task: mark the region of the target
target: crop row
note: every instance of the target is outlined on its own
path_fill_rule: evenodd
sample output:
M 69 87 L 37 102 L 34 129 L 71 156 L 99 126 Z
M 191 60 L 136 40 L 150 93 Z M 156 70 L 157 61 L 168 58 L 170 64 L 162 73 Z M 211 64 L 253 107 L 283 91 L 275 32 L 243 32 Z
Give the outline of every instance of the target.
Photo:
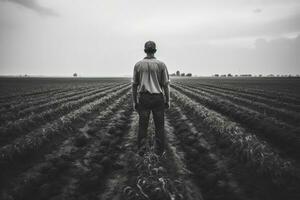
M 258 95 L 250 94 L 244 92 L 240 92 L 235 90 L 226 89 L 217 87 L 218 86 L 200 84 L 196 82 L 178 81 L 175 82 L 178 83 L 200 89 L 207 89 L 208 91 L 219 92 L 222 94 L 231 95 L 237 97 L 243 98 L 253 102 L 254 103 L 262 103 L 266 105 L 272 106 L 274 108 L 278 108 L 292 112 L 300 112 L 300 105 L 297 105 L 286 102 L 283 100 L 276 100 L 276 98 L 270 98 L 272 99 L 262 97 Z
M 53 97 L 53 96 L 65 93 L 68 91 L 64 91 L 55 93 L 49 92 L 48 97 L 46 97 L 46 95 L 41 99 L 37 98 L 27 99 L 22 99 L 14 101 L 8 101 L 0 107 L 1 117 L 1 118 L 5 118 L 6 117 L 5 113 L 9 113 L 9 112 L 13 113 L 31 106 L 37 105 L 41 103 L 44 103 L 49 101 L 49 97 Z
M 278 177 L 280 182 L 273 183 L 273 180 L 261 173 L 258 173 L 254 170 L 245 162 L 241 162 L 233 152 L 233 149 L 221 137 L 208 131 L 206 127 L 201 123 L 197 117 L 190 116 L 188 112 L 180 109 L 180 105 L 171 104 L 171 108 L 168 112 L 169 121 L 174 127 L 175 133 L 182 147 L 185 151 L 188 165 L 193 174 L 197 175 L 196 179 L 199 183 L 204 195 L 209 199 L 213 199 L 214 195 L 223 199 L 280 199 L 284 198 L 291 199 L 297 199 L 297 182 L 290 181 L 289 176 L 285 177 Z M 269 187 L 264 187 L 264 191 L 256 187 L 266 185 Z M 285 183 L 284 189 L 280 183 Z M 273 190 L 280 186 L 280 190 Z M 229 195 L 228 197 L 224 197 L 224 195 Z M 247 189 L 251 187 L 251 191 Z
M 300 142 L 299 137 L 296 133 L 296 129 L 291 127 L 284 123 L 280 122 L 274 118 L 268 117 L 258 112 L 256 112 L 245 107 L 237 105 L 227 100 L 221 99 L 208 94 L 204 92 L 200 92 L 194 89 L 172 86 L 182 92 L 188 96 L 196 100 L 202 104 L 225 115 L 230 117 L 236 121 L 241 123 L 247 127 L 251 130 L 256 130 L 256 133 L 268 139 L 292 155 L 297 155 L 299 152 L 299 146 Z
M 201 83 L 200 85 L 217 88 L 229 91 L 232 91 L 244 94 L 249 94 L 266 98 L 276 100 L 280 102 L 284 102 L 291 103 L 296 105 L 300 105 L 300 102 L 298 98 L 287 93 L 277 92 L 269 90 L 244 88 L 238 87 L 220 86 L 222 85 L 216 84 L 205 84 Z
M 121 105 L 126 106 L 115 112 L 111 119 L 107 119 L 102 121 L 102 129 L 96 119 L 94 123 L 93 129 L 97 128 L 98 129 L 94 134 L 95 138 L 92 143 L 89 147 L 87 152 L 83 155 L 77 163 L 80 162 L 82 165 L 77 166 L 72 179 L 78 180 L 76 184 L 70 183 L 65 186 L 67 193 L 66 195 L 61 194 L 68 199 L 74 198 L 79 196 L 81 198 L 92 199 L 96 198 L 103 188 L 106 179 L 109 174 L 114 170 L 119 169 L 123 167 L 118 161 L 118 157 L 122 152 L 121 144 L 123 143 L 123 138 L 128 132 L 130 124 L 132 111 L 129 95 L 127 95 L 125 102 Z
M 43 95 L 37 96 L 32 96 L 27 98 L 21 97 L 2 104 L 0 110 L 3 112 L 11 112 L 18 111 L 24 109 L 44 103 L 46 103 L 54 99 L 57 99 L 62 98 L 65 96 L 67 97 L 73 93 L 79 92 L 99 87 L 100 88 L 107 85 L 96 86 L 91 85 L 89 86 L 79 86 L 81 87 L 76 86 L 65 88 L 58 91 L 51 92 L 47 93 L 43 93 Z M 106 84 L 108 85 L 106 86 L 110 85 L 112 84 Z
M 69 85 L 71 86 L 56 86 L 50 87 L 47 89 L 43 89 L 45 90 L 41 93 L 37 93 L 35 92 L 39 89 L 34 89 L 28 94 L 32 93 L 32 95 L 25 95 L 25 96 L 21 94 L 5 99 L 0 103 L 0 106 L 1 110 L 4 109 L 8 109 L 12 108 L 17 105 L 26 102 L 28 102 L 36 100 L 46 100 L 49 95 L 58 95 L 63 93 L 66 92 L 82 88 L 88 88 L 88 86 L 75 86 Z M 57 89 L 52 89 L 55 88 Z
M 20 135 L 24 135 L 25 133 L 30 131 L 36 128 L 45 123 L 47 123 L 71 111 L 80 107 L 85 104 L 93 101 L 110 93 L 113 93 L 118 90 L 125 87 L 127 88 L 129 84 L 125 84 L 125 86 L 123 85 L 106 89 L 100 90 L 101 92 L 88 96 L 83 95 L 81 99 L 77 100 L 70 101 L 54 109 L 50 109 L 40 113 L 39 114 L 31 115 L 28 117 L 21 119 L 18 120 L 4 127 L 0 130 L 1 135 L 2 135 L 0 144 L 4 144 L 8 141 Z
M 285 99 L 276 99 L 275 97 L 273 98 L 267 98 L 254 94 L 249 94 L 246 92 L 242 92 L 216 88 L 217 87 L 213 87 L 202 85 L 201 86 L 201 87 L 205 87 L 211 89 L 223 92 L 229 94 L 238 95 L 238 96 L 246 98 L 253 101 L 260 102 L 271 105 L 275 107 L 286 109 L 291 111 L 295 111 L 299 112 L 300 110 L 300 105 L 298 105 L 288 102 L 285 101 Z
M 129 81 L 125 79 L 116 78 L 115 81 L 113 78 L 105 79 L 106 78 L 93 80 L 85 79 L 59 79 L 61 78 L 56 79 L 38 78 L 40 79 L 31 78 L 26 80 L 17 78 L 16 79 L 12 79 L 0 79 L 1 89 L 3 89 L 3 94 L 7 94 L 0 97 L 0 104 L 4 102 L 16 100 L 20 100 L 30 98 L 38 98 L 42 97 L 46 95 L 50 92 L 54 92 L 65 91 L 66 88 L 70 90 L 78 88 L 95 86 L 99 85 L 99 86 L 107 84 L 117 83 L 125 83 Z
M 256 136 L 249 133 L 235 123 L 230 121 L 226 118 L 215 112 L 208 109 L 192 100 L 187 96 L 177 91 L 173 90 L 171 95 L 176 104 L 181 105 L 182 110 L 189 113 L 189 118 L 193 119 L 194 118 L 202 122 L 209 132 L 216 135 L 224 144 L 231 148 L 234 156 L 241 161 L 252 170 L 254 170 L 258 173 L 270 176 L 274 183 L 275 182 L 282 177 L 293 177 L 297 174 L 295 168 L 290 161 L 284 160 L 277 154 L 266 144 L 261 142 Z
M 70 124 L 71 124 L 77 119 L 84 115 L 86 113 L 88 113 L 108 103 L 113 99 L 117 97 L 122 95 L 129 90 L 129 86 L 121 88 L 118 88 L 118 91 L 112 93 L 108 93 L 108 94 L 101 98 L 97 98 L 93 101 L 87 104 L 85 104 L 79 109 L 72 112 L 54 121 L 43 126 L 38 129 L 33 131 L 28 134 L 21 137 L 17 139 L 12 143 L 5 146 L 0 149 L 0 166 L 7 166 L 13 161 L 17 158 L 21 158 L 34 152 L 39 150 L 44 144 L 46 142 L 51 138 L 56 135 L 62 134 L 64 130 L 68 130 Z
M 281 120 L 294 125 L 298 125 L 300 122 L 300 115 L 296 112 L 290 111 L 272 106 L 266 105 L 268 104 L 258 102 L 243 98 L 237 95 L 228 94 L 210 89 L 204 88 L 202 87 L 188 86 L 188 88 L 191 88 L 200 93 L 203 91 L 203 92 L 208 93 L 212 95 L 219 96 L 223 98 L 228 99 L 233 102 L 241 105 L 246 107 L 250 107 L 250 108 L 258 111 L 264 114 Z M 184 84 L 180 86 L 184 87 Z
M 95 88 L 82 89 L 79 91 L 69 92 L 69 93 L 54 97 L 54 98 L 50 96 L 49 95 L 48 100 L 46 103 L 30 106 L 22 110 L 17 109 L 17 110 L 14 109 L 10 112 L 6 112 L 2 118 L 7 121 L 10 120 L 16 119 L 20 119 L 28 114 L 32 115 L 38 113 L 36 112 L 41 112 L 47 109 L 52 109 L 64 103 L 69 101 L 73 101 L 81 98 L 87 96 L 103 91 L 112 86 L 108 85 L 110 86 L 106 86 Z
M 12 93 L 12 94 L 8 96 L 4 96 L 0 97 L 0 101 L 1 103 L 3 102 L 10 101 L 12 99 L 20 98 L 24 98 L 33 96 L 37 96 L 46 94 L 50 92 L 58 92 L 62 90 L 62 88 L 58 87 L 49 87 L 51 88 L 41 89 L 36 89 L 33 91 L 22 93 L 18 92 Z
M 69 90 L 70 89 L 66 89 L 60 88 L 61 89 L 49 90 L 48 93 L 42 93 L 42 94 L 38 96 L 24 97 L 15 97 L 12 99 L 6 99 L 8 100 L 3 99 L 1 103 L 0 101 L 0 111 L 4 111 L 10 109 L 10 108 L 16 106 L 14 105 L 22 104 L 22 103 L 36 99 L 43 99 L 50 94 L 51 95 L 60 94 L 65 92 Z
M 172 103 L 170 110 L 167 111 L 168 122 L 172 125 L 174 133 L 176 137 L 176 141 L 179 142 L 180 146 L 183 150 L 185 154 L 185 159 L 188 167 L 192 172 L 197 183 L 200 187 L 205 199 L 213 199 L 217 198 L 224 199 L 244 199 L 244 193 L 237 182 L 233 176 L 229 171 L 225 163 L 221 158 L 221 157 L 214 153 L 212 146 L 205 137 L 205 133 L 197 129 L 194 125 L 183 112 L 180 107 Z
M 103 109 L 94 109 L 84 117 L 85 124 L 83 128 L 70 131 L 70 135 L 57 150 L 53 150 L 51 153 L 44 156 L 45 160 L 41 162 L 36 163 L 34 167 L 19 176 L 18 181 L 11 181 L 13 184 L 9 186 L 5 195 L 10 196 L 16 199 L 30 198 L 31 199 L 48 198 L 55 193 L 63 193 L 61 195 L 65 198 L 70 197 L 79 192 L 79 185 L 86 189 L 86 186 L 94 182 L 95 184 L 95 179 L 101 178 L 102 183 L 103 180 L 104 171 L 108 171 L 107 167 L 111 164 L 110 159 L 111 153 L 104 152 L 108 155 L 100 153 L 90 154 L 90 150 L 97 151 L 108 151 L 107 145 L 109 142 L 105 141 L 108 134 L 107 132 L 116 121 L 120 122 L 120 117 L 128 115 L 120 108 L 126 103 L 126 110 L 130 109 L 128 101 L 129 100 L 130 92 L 128 92 L 116 100 L 102 105 Z M 90 167 L 92 171 L 87 174 L 80 166 Z M 60 179 L 69 179 L 73 181 L 66 182 Z M 101 145 L 96 147 L 94 145 L 95 143 L 99 144 L 99 141 Z M 76 180 L 80 175 L 81 180 L 82 181 Z M 34 191 L 35 196 L 31 197 Z M 96 118 L 92 117 L 96 114 Z M 85 152 L 86 156 L 82 156 Z M 95 160 L 98 164 L 94 164 Z M 117 147 L 115 144 L 113 148 Z M 114 137 L 113 139 L 118 139 Z

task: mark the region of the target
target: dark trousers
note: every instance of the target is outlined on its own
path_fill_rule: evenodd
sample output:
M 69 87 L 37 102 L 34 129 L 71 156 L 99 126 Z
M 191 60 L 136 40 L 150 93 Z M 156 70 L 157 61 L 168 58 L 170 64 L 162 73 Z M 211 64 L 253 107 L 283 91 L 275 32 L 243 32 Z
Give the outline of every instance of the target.
M 156 149 L 156 153 L 160 155 L 162 154 L 165 148 L 164 122 L 164 99 L 163 94 L 140 93 L 139 101 L 138 105 L 139 121 L 138 142 L 138 146 L 139 150 L 140 148 L 143 144 L 143 140 L 146 138 L 149 121 L 150 113 L 152 112 L 154 122 L 155 126 L 155 137 Z

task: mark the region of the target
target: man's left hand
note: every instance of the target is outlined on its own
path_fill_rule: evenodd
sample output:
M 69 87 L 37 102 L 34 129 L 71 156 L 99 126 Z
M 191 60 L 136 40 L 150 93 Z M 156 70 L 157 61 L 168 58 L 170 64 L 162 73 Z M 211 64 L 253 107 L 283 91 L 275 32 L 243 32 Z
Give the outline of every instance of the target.
M 133 106 L 134 110 L 137 111 L 138 111 L 138 103 L 134 103 Z

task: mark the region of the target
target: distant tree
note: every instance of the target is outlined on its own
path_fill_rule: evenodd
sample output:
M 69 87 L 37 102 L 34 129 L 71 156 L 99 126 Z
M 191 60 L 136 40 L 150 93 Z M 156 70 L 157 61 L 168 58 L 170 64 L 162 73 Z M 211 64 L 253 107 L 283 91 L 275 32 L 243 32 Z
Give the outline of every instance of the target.
M 77 77 L 78 76 L 76 72 L 75 74 L 74 72 L 73 77 Z
M 259 77 L 262 77 L 262 74 L 259 74 Z
M 221 75 L 221 77 L 226 77 L 226 74 L 222 74 L 224 75 Z
M 174 73 L 170 74 L 170 76 L 177 76 L 175 75 L 177 74 Z
M 228 77 L 232 77 L 232 74 L 230 73 L 226 76 Z
M 185 76 L 185 73 L 181 73 L 181 76 Z
M 252 74 L 242 74 L 239 76 L 244 77 L 252 77 Z
M 180 76 L 180 71 L 178 71 L 180 70 L 176 71 L 176 76 Z
M 235 77 L 238 77 L 240 75 L 236 74 L 235 73 Z
M 186 76 L 191 77 L 192 77 L 192 74 L 191 73 L 187 73 Z
M 219 74 L 214 74 L 215 77 L 219 77 Z

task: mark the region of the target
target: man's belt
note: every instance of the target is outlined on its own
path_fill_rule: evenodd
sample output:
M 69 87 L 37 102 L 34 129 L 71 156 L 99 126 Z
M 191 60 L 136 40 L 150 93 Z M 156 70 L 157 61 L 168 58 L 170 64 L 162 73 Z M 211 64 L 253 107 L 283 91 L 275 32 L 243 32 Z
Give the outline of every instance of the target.
M 139 92 L 139 94 L 143 94 L 152 95 L 162 95 L 162 93 L 151 93 L 147 91 L 142 91 L 144 92 Z

